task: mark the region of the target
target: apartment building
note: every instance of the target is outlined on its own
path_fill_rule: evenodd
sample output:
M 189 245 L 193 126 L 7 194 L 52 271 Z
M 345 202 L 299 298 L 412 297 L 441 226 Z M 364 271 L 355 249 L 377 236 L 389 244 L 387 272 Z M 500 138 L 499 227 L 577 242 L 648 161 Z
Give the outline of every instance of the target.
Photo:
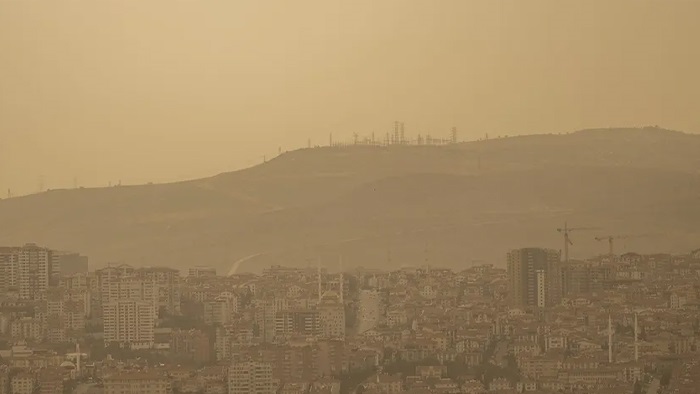
M 272 367 L 270 364 L 250 361 L 249 362 L 235 363 L 229 368 L 228 383 L 229 381 L 229 394 L 272 394 L 276 393 L 278 385 L 274 382 Z
M 133 349 L 147 349 L 152 347 L 155 339 L 154 330 L 156 320 L 156 316 L 153 302 L 134 299 L 120 299 L 104 305 L 103 309 L 104 341 L 106 345 L 113 343 L 118 343 L 122 346 L 127 345 Z
M 52 257 L 54 252 L 47 248 L 40 247 L 35 244 L 30 243 L 20 247 L 4 247 L 0 248 L 0 291 L 6 293 L 12 290 L 17 291 L 19 298 L 25 300 L 40 300 L 49 286 L 51 273 Z
M 344 305 L 338 302 L 328 302 L 324 300 L 318 306 L 320 325 L 320 335 L 326 338 L 345 338 L 346 332 L 346 322 L 345 309 Z
M 560 255 L 558 251 L 538 248 L 525 248 L 510 251 L 507 256 L 508 281 L 512 304 L 516 306 L 526 306 L 542 308 L 559 304 L 561 300 L 561 286 Z
M 123 373 L 110 376 L 104 378 L 104 394 L 167 394 L 169 391 L 169 385 L 167 379 L 163 376 L 155 373 L 139 372 L 133 372 L 129 373 Z

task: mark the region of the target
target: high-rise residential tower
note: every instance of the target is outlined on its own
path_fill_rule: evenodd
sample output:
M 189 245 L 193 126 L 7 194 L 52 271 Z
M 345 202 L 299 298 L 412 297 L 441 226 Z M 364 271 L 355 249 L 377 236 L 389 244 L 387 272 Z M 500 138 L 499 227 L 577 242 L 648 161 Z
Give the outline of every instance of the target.
M 508 256 L 508 276 L 511 301 L 515 306 L 526 306 L 542 308 L 557 305 L 561 299 L 561 286 L 560 253 L 554 250 L 537 248 L 525 248 L 509 251 Z

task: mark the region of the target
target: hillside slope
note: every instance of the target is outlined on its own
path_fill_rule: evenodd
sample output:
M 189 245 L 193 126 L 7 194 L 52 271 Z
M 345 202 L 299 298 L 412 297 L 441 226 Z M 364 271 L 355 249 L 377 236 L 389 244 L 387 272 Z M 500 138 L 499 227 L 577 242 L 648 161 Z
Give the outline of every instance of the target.
M 592 240 L 595 235 L 610 233 L 655 233 L 654 238 L 620 243 L 619 249 L 683 251 L 700 246 L 700 235 L 694 224 L 700 220 L 700 136 L 659 129 L 586 130 L 570 134 L 517 137 L 442 146 L 351 147 L 306 149 L 287 153 L 260 166 L 199 180 L 171 184 L 54 191 L 0 202 L 0 244 L 35 242 L 56 248 L 77 250 L 89 255 L 95 267 L 114 260 L 140 265 L 167 265 L 181 268 L 197 264 L 216 266 L 223 273 L 238 259 L 263 253 L 245 264 L 243 270 L 253 270 L 272 263 L 303 265 L 320 256 L 333 265 L 342 252 L 347 265 L 359 266 L 419 264 L 428 261 L 436 265 L 461 266 L 478 259 L 500 264 L 507 248 L 535 245 L 559 248 L 561 241 L 555 229 L 567 219 L 571 224 L 600 227 L 600 231 L 576 234 L 572 255 L 582 257 L 605 250 L 605 246 Z

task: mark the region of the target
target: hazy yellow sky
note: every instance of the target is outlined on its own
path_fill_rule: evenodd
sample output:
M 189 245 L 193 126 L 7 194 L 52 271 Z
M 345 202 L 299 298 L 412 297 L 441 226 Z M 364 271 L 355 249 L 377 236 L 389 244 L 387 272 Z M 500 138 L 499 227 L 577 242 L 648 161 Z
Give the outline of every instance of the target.
M 487 132 L 492 135 L 567 131 L 590 127 L 656 125 L 700 133 L 700 1 L 473 1 L 461 0 L 389 1 L 139 0 L 40 1 L 0 0 L 0 191 L 10 187 L 17 193 L 36 192 L 41 175 L 47 188 L 71 187 L 75 176 L 86 187 L 121 180 L 125 183 L 154 182 L 205 176 L 254 164 L 278 150 L 305 146 L 309 137 L 313 143 L 326 143 L 330 132 L 349 139 L 353 132 L 385 134 L 396 120 L 404 120 L 407 134 L 427 133 L 446 136 L 451 126 L 458 126 L 461 138 L 473 139 Z

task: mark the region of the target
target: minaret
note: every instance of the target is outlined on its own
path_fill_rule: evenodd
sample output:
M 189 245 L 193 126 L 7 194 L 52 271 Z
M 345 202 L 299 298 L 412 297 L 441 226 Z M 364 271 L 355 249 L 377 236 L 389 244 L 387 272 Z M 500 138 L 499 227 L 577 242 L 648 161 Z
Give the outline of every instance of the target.
M 609 363 L 611 364 L 613 363 L 612 342 L 613 333 L 612 330 L 612 325 L 611 316 L 609 313 L 608 328 L 608 353 Z
M 320 258 L 318 261 L 317 273 L 318 287 L 318 301 L 319 305 L 321 303 L 322 295 L 322 282 L 321 267 Z
M 639 358 L 638 337 L 638 314 L 639 313 L 635 312 L 634 323 L 634 350 L 635 362 L 639 362 Z
M 80 346 L 78 342 L 76 342 L 76 351 L 77 355 L 76 366 L 76 371 L 78 376 L 80 376 L 81 368 L 81 357 Z
M 343 267 L 343 263 L 342 254 L 339 259 L 339 297 L 341 305 L 344 305 L 344 280 Z

